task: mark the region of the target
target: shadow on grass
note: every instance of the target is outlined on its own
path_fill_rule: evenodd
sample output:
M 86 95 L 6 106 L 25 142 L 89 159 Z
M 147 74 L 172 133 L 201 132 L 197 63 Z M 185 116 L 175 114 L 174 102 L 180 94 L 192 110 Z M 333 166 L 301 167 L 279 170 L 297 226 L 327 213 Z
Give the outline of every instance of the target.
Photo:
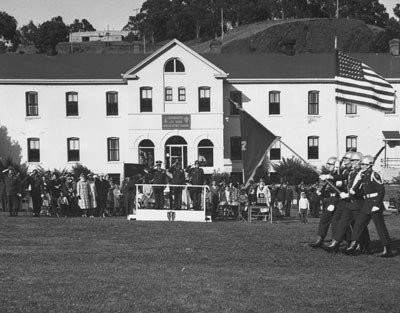
M 370 242 L 370 245 L 372 252 L 377 253 L 382 252 L 383 249 L 382 244 L 380 240 L 374 240 Z M 392 239 L 391 242 L 391 246 L 394 256 L 396 256 L 400 255 L 400 239 Z

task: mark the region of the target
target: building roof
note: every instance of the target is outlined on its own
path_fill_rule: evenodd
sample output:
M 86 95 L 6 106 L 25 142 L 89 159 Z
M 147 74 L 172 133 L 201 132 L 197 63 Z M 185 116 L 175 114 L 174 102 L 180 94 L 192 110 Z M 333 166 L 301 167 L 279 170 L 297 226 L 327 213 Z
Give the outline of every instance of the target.
M 149 55 L 139 54 L 79 54 L 48 56 L 41 54 L 2 54 L 0 58 L 0 79 L 121 79 L 121 75 L 144 60 Z M 334 53 L 310 54 L 300 54 L 292 56 L 281 54 L 250 54 L 203 54 L 202 56 L 224 71 L 229 74 L 228 79 L 284 79 L 315 78 L 331 78 L 335 77 Z M 359 53 L 351 55 L 369 66 L 379 74 L 386 78 L 400 79 L 400 57 L 395 57 L 388 54 Z

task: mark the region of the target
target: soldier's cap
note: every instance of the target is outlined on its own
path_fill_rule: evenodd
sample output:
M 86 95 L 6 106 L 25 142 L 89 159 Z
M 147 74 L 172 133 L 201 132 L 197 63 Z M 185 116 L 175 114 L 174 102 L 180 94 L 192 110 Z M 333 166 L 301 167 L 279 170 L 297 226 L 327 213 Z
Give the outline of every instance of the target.
M 161 165 L 162 163 L 163 162 L 159 160 L 154 163 L 157 165 Z
M 197 160 L 193 163 L 195 164 L 199 164 L 199 161 Z

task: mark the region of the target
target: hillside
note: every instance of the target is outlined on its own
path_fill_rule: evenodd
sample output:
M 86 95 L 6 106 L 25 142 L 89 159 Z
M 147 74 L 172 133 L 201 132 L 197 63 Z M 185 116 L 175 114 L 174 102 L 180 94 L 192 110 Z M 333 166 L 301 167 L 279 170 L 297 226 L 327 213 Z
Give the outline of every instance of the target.
M 298 20 L 274 21 L 267 21 L 248 25 L 244 25 L 230 31 L 225 35 L 221 47 L 221 53 L 234 53 L 257 52 L 263 53 L 274 52 L 283 52 L 285 44 L 290 43 L 294 44 L 294 49 L 296 53 L 315 53 L 328 52 L 334 50 L 334 37 L 338 36 L 338 48 L 344 51 L 351 52 L 372 52 L 372 43 L 376 37 L 383 29 L 376 27 L 372 27 L 359 20 L 343 19 L 296 19 Z M 206 53 L 210 52 L 210 40 L 199 44 L 189 42 L 190 47 L 200 53 Z

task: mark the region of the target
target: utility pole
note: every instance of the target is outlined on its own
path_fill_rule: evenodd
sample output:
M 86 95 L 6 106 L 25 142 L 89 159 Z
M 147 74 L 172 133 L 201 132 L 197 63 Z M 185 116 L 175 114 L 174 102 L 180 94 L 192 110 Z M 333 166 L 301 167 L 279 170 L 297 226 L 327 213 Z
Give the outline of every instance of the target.
M 223 41 L 224 37 L 224 21 L 223 12 L 223 8 L 221 8 L 221 41 Z
M 339 19 L 339 0 L 337 0 L 336 3 L 336 19 Z

